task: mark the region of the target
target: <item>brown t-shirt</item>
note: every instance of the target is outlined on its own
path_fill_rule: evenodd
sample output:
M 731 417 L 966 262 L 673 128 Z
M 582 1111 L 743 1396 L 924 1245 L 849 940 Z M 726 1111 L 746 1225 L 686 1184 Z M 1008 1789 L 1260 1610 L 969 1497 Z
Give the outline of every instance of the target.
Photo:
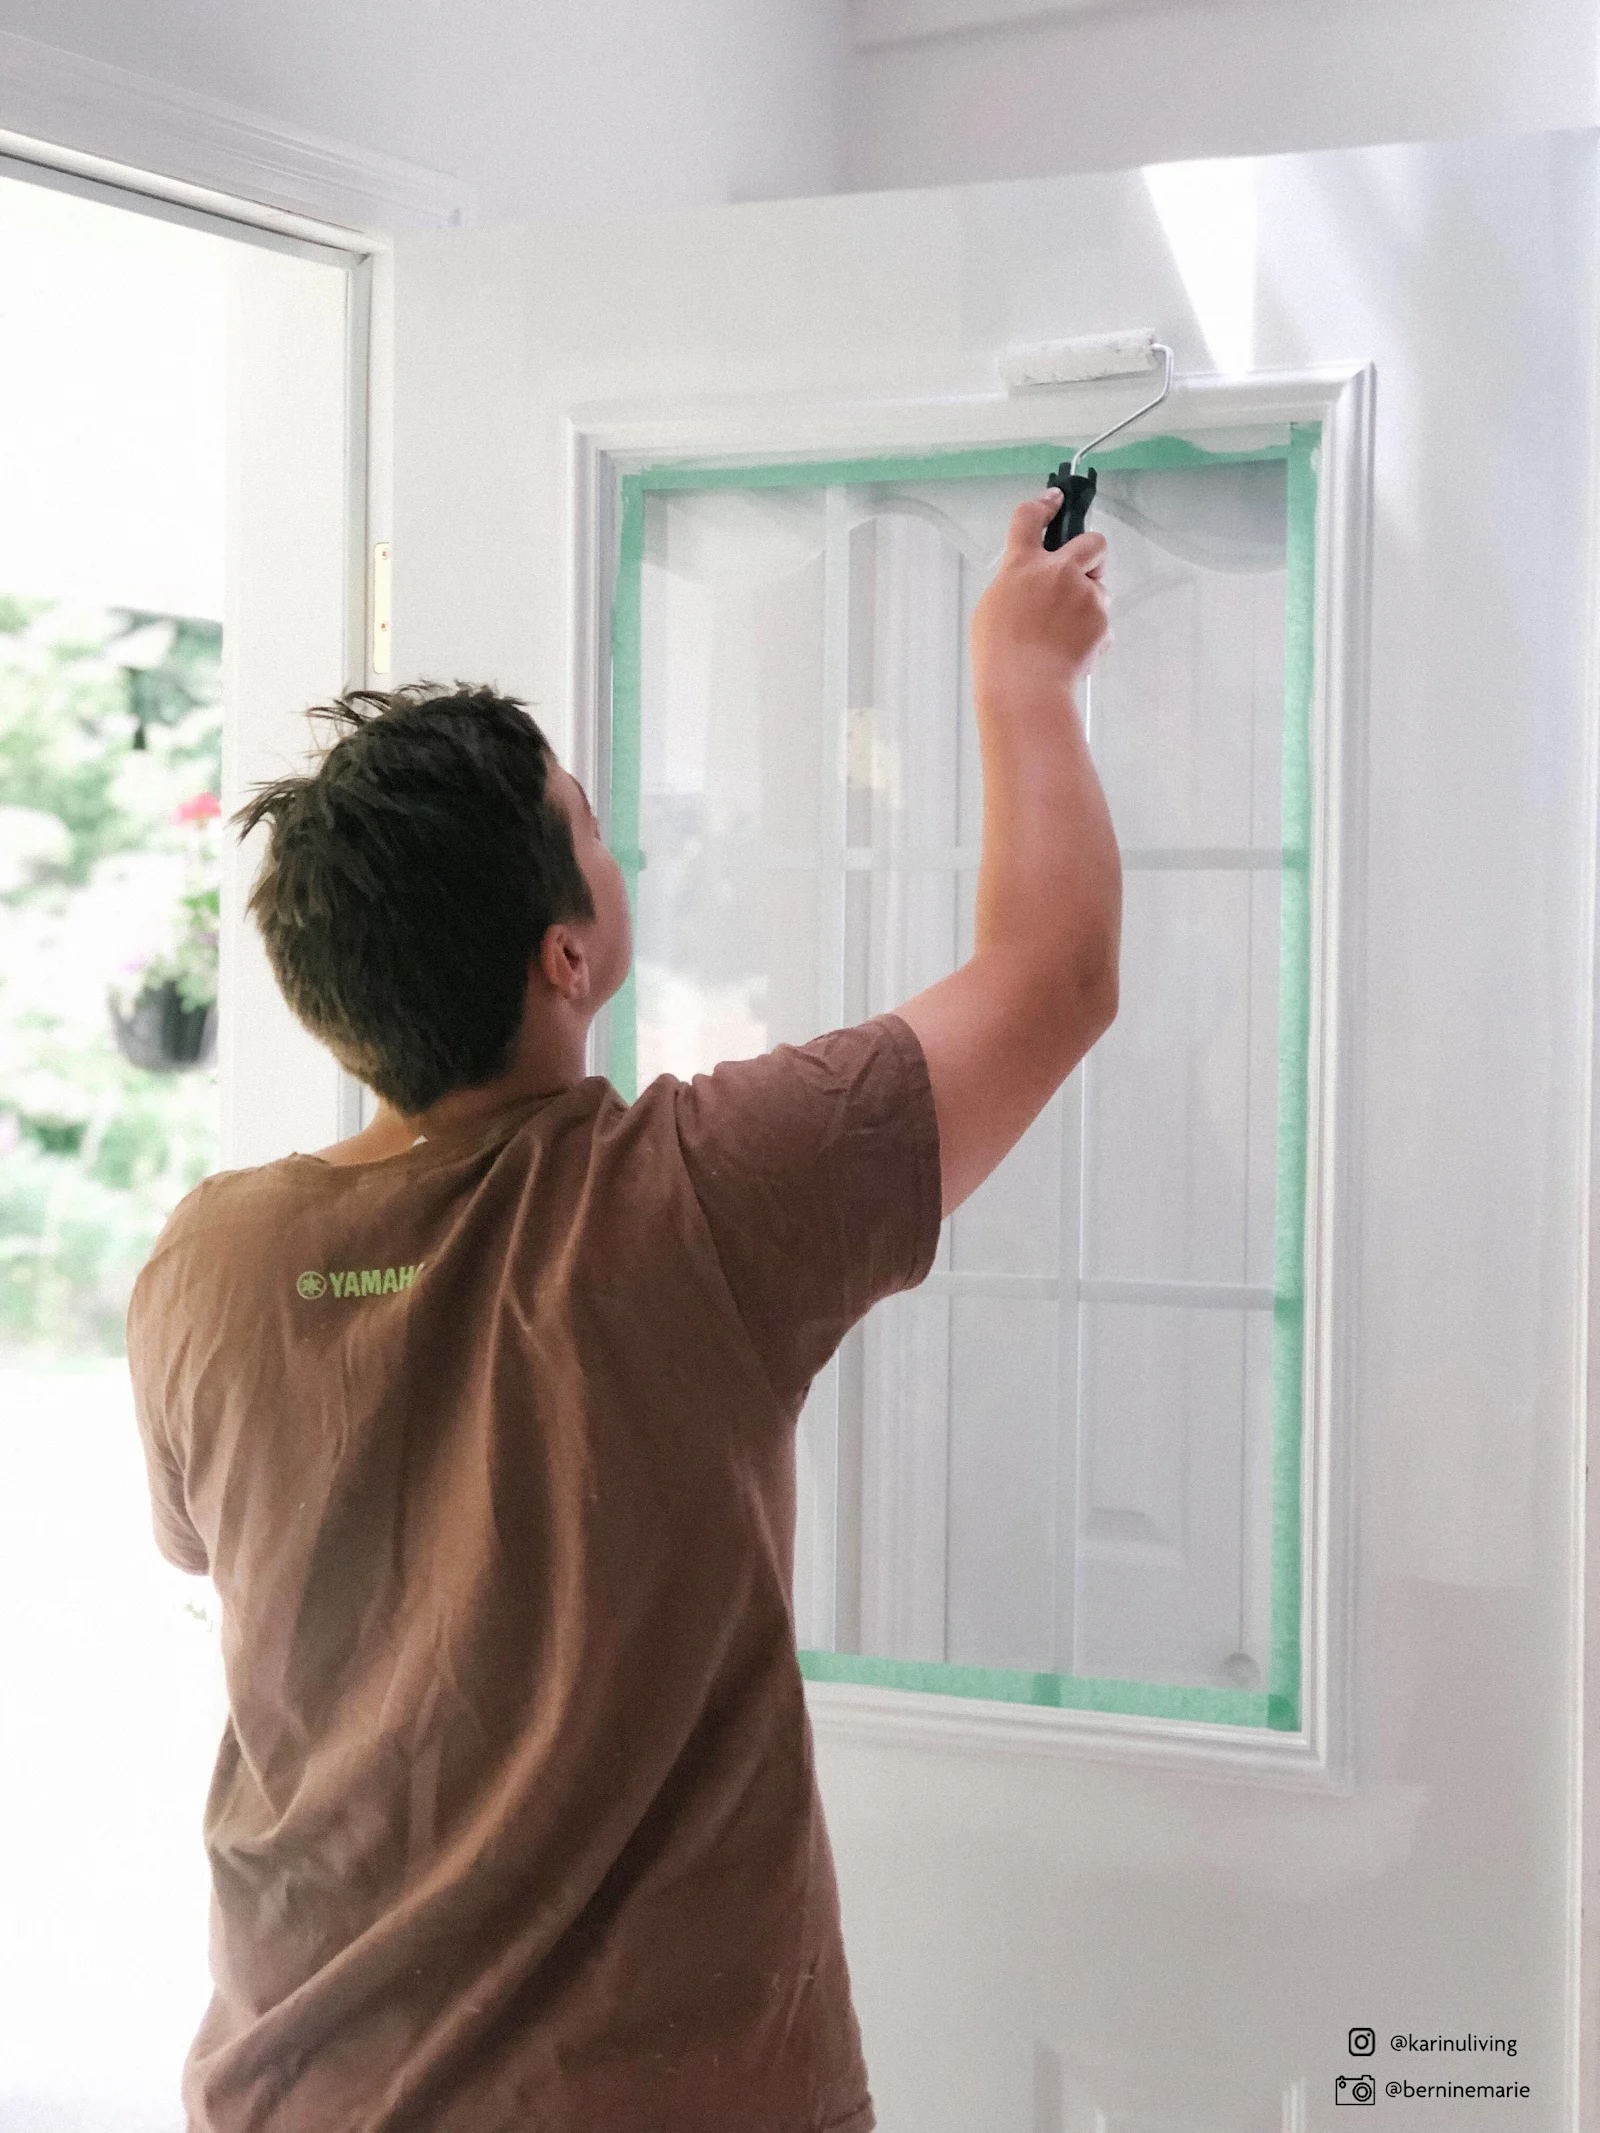
M 388 1160 L 338 1167 L 304 1155 L 209 1179 L 175 1211 L 133 1293 L 128 1351 L 162 1554 L 217 1587 L 229 1710 L 203 1823 L 212 1870 L 212 1999 L 183 2070 L 190 2133 L 861 2133 L 874 2124 L 818 1796 L 791 1609 L 795 1420 L 809 1381 L 875 1300 L 922 1281 L 936 1251 L 941 1201 L 937 1128 L 925 1058 L 909 1026 L 890 1014 L 685 1081 L 661 1076 L 630 1106 L 599 1076 Z

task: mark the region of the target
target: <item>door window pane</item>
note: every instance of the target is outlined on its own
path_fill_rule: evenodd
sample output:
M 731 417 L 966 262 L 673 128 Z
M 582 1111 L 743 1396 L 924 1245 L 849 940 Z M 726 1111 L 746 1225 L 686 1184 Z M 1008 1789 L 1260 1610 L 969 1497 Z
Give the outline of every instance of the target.
M 1095 522 L 1108 536 L 1113 636 L 1095 668 L 1085 713 L 1125 859 L 1125 934 L 1119 1021 L 984 1186 L 946 1223 L 927 1283 L 876 1308 L 813 1386 L 800 1424 L 796 1615 L 811 1673 L 995 1697 L 1296 1724 L 1297 1503 L 1307 967 L 1306 644 L 1313 599 L 1314 430 L 1233 454 L 1154 439 L 1103 456 Z M 971 611 L 998 562 L 1012 509 L 1060 454 L 1048 445 L 895 464 L 648 472 L 628 478 L 616 618 L 612 836 L 635 888 L 637 972 L 612 1008 L 611 1071 L 626 1095 L 662 1070 L 686 1075 L 894 1008 L 972 953 L 983 794 L 966 647 Z

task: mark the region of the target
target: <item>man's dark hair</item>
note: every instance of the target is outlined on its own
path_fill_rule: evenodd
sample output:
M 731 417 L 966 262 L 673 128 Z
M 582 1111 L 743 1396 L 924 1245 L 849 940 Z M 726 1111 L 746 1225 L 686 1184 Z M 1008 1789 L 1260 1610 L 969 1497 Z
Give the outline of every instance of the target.
M 520 702 L 483 687 L 418 683 L 389 692 L 354 688 L 308 714 L 340 729 L 313 772 L 263 785 L 233 819 L 243 835 L 269 823 L 271 844 L 249 901 L 278 982 L 293 1012 L 351 1072 L 404 1114 L 418 1114 L 456 1088 L 480 1086 L 510 1069 L 523 1016 L 528 972 L 550 923 L 596 916 L 564 809 L 548 796 L 549 744 Z

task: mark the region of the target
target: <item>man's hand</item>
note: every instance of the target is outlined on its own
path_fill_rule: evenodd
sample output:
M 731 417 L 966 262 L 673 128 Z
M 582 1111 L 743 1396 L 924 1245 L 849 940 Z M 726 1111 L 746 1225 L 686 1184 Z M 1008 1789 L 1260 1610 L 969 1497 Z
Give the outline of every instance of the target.
M 1072 692 L 1106 635 L 1108 601 L 1100 578 L 1107 544 L 1102 534 L 1087 531 L 1053 553 L 1043 548 L 1043 534 L 1061 504 L 1061 493 L 1054 489 L 1019 506 L 1012 516 L 1007 546 L 998 571 L 978 603 L 970 626 L 974 688 L 980 700 L 997 692 L 1020 690 L 1031 693 L 1042 684 Z

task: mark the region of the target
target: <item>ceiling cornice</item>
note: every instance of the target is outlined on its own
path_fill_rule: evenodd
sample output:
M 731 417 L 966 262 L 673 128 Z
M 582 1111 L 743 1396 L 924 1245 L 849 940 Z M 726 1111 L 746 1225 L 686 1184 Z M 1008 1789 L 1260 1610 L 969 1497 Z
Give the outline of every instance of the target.
M 9 135 L 277 210 L 359 229 L 435 227 L 473 221 L 476 207 L 473 187 L 458 178 L 325 138 L 240 107 L 10 32 L 0 31 L 0 127 Z

